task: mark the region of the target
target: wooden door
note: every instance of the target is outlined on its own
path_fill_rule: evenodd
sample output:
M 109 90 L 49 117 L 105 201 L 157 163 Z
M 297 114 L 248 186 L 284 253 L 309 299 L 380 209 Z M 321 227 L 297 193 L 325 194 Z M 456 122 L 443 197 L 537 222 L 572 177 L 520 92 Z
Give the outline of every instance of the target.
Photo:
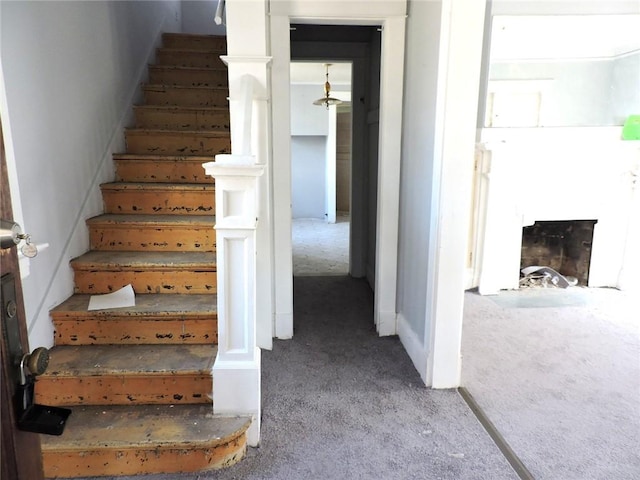
M 13 399 L 15 388 L 14 380 L 16 376 L 14 361 L 8 353 L 6 340 L 5 325 L 2 325 L 0 340 L 1 374 L 0 378 L 1 444 L 0 452 L 1 480 L 43 480 L 43 473 L 39 434 L 17 430 Z M 15 282 L 15 293 L 17 308 L 16 314 L 19 320 L 19 340 L 25 353 L 29 351 L 24 307 L 18 265 L 17 248 L 13 247 L 9 249 L 0 250 L 0 276 L 6 279 L 6 275 L 13 275 Z M 7 220 L 12 220 L 12 210 L 1 125 L 0 128 L 0 218 Z M 7 308 L 3 298 L 0 308 Z

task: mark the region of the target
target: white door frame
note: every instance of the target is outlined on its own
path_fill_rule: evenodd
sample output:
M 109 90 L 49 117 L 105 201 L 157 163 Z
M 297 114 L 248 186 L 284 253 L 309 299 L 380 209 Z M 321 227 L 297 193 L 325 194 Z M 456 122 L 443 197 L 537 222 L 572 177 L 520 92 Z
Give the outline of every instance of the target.
M 276 247 L 274 279 L 276 304 L 275 321 L 275 336 L 279 338 L 291 338 L 293 334 L 293 302 L 291 220 L 290 102 L 290 26 L 291 22 L 357 25 L 381 25 L 383 29 L 381 56 L 379 161 L 377 211 L 374 320 L 380 336 L 396 334 L 396 304 L 401 138 L 403 83 L 404 59 L 406 12 L 406 1 L 376 2 L 340 2 L 340 14 L 336 17 L 335 2 L 271 2 L 271 9 L 272 89 L 274 237 Z

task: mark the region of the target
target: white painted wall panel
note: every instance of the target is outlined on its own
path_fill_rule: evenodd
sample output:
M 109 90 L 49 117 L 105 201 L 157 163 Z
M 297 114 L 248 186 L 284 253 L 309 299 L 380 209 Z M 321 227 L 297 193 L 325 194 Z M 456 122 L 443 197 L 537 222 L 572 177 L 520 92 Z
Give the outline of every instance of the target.
M 112 152 L 124 151 L 123 128 L 130 122 L 132 102 L 138 99 L 140 82 L 146 76 L 146 66 L 163 31 L 180 31 L 180 3 L 176 1 L 131 2 L 1 2 L 1 56 L 6 98 L 2 105 L 2 122 L 10 124 L 14 157 L 7 160 L 16 162 L 25 230 L 32 234 L 34 242 L 46 242 L 51 246 L 30 262 L 30 274 L 23 282 L 28 326 L 31 346 L 50 346 L 54 340 L 48 311 L 73 293 L 73 280 L 68 261 L 88 250 L 88 235 L 85 219 L 103 212 L 99 184 L 113 179 Z
M 325 219 L 326 175 L 326 136 L 296 136 L 291 138 L 292 199 L 293 218 L 314 218 Z

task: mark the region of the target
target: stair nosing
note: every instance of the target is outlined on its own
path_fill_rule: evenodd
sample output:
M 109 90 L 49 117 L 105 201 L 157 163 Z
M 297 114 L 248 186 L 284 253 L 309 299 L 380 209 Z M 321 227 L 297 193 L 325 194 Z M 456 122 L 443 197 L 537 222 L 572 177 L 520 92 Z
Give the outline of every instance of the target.
M 197 54 L 218 55 L 226 55 L 226 48 L 222 49 L 203 49 L 183 48 L 167 47 L 164 46 L 156 48 L 158 52 L 181 53 L 193 53 Z
M 137 319 L 141 317 L 173 319 L 187 315 L 190 317 L 212 319 L 217 318 L 217 294 L 177 294 L 173 295 L 157 294 L 136 294 L 136 306 L 99 310 L 87 310 L 88 305 L 91 294 L 74 294 L 49 312 L 54 321 L 75 321 L 82 318 L 99 318 L 103 320 L 113 318 L 133 318 Z M 200 305 L 188 305 L 189 301 L 200 300 L 209 299 L 208 309 Z M 183 302 L 190 308 L 171 310 L 164 302 L 174 305 Z M 158 307 L 153 308 L 143 304 L 148 300 L 152 300 Z
M 197 447 L 212 448 L 229 442 L 241 436 L 251 424 L 251 416 L 212 415 L 208 418 L 212 421 L 219 420 L 233 422 L 234 426 L 229 433 L 223 436 L 208 435 L 202 440 L 171 441 L 166 438 L 147 437 L 146 433 L 135 441 L 129 436 L 121 436 L 117 441 L 106 445 L 102 436 L 96 435 L 94 441 L 88 442 L 84 439 L 80 441 L 70 435 L 54 436 L 42 436 L 42 452 L 79 452 L 87 450 L 119 450 L 127 448 L 152 449 L 164 449 Z M 212 406 L 199 404 L 201 405 L 160 405 L 144 406 L 144 408 L 159 411 L 166 411 L 169 417 L 180 417 L 180 412 L 192 410 L 197 414 L 197 418 L 206 418 L 207 412 Z M 104 415 L 106 410 L 104 406 L 82 406 L 75 408 L 83 418 Z M 141 406 L 135 406 L 115 405 L 108 408 L 113 414 L 125 418 L 128 411 L 141 411 Z M 150 414 L 147 418 L 138 419 L 140 424 L 147 424 L 154 419 Z M 87 421 L 86 425 L 93 425 L 94 422 Z
M 203 111 L 212 112 L 229 113 L 229 107 L 203 106 L 191 106 L 169 105 L 163 105 L 145 104 L 143 105 L 133 105 L 134 110 L 160 110 L 181 111 L 185 111 L 194 112 Z
M 215 215 L 178 215 L 136 214 L 111 214 L 105 213 L 86 220 L 86 224 L 91 226 L 106 225 L 110 226 L 125 225 L 141 225 L 170 226 L 176 226 L 186 224 L 190 226 L 207 227 L 215 223 Z
M 217 72 L 227 72 L 228 70 L 227 68 L 223 67 L 218 68 L 214 67 L 195 67 L 191 66 L 171 65 L 164 65 L 155 64 L 151 65 L 147 65 L 150 70 L 181 70 L 194 71 Z
M 211 183 L 196 183 L 158 182 L 108 182 L 100 185 L 100 188 L 104 190 L 186 190 L 209 191 L 215 191 L 215 185 Z
M 195 135 L 224 138 L 229 137 L 230 139 L 230 134 L 228 131 L 208 130 L 187 130 L 143 128 L 129 127 L 125 129 L 125 133 L 143 134 L 161 134 L 165 135 L 169 134 L 190 135 Z
M 159 252 L 103 251 L 92 250 L 71 260 L 70 264 L 75 270 L 104 271 L 117 271 L 138 268 L 147 271 L 168 271 L 183 269 L 212 272 L 216 271 L 216 252 Z
M 146 90 L 153 88 L 157 88 L 186 89 L 214 90 L 220 90 L 227 91 L 229 90 L 228 86 L 210 86 L 192 85 L 194 86 L 188 85 L 178 85 L 162 84 L 155 83 L 151 84 L 145 84 L 141 87 Z
M 197 155 L 192 156 L 178 155 L 147 154 L 124 153 L 113 154 L 113 160 L 120 160 L 155 161 L 194 162 L 203 161 L 203 163 L 215 160 L 215 156 Z

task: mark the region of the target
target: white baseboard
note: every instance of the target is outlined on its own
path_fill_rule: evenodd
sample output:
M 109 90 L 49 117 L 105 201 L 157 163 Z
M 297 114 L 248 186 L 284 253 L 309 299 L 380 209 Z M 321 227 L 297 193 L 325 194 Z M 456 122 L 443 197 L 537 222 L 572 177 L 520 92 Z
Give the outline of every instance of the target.
M 406 319 L 400 312 L 397 316 L 397 331 L 401 342 L 424 383 L 427 384 L 427 374 L 428 352 L 426 348 L 416 333 L 415 333 Z

